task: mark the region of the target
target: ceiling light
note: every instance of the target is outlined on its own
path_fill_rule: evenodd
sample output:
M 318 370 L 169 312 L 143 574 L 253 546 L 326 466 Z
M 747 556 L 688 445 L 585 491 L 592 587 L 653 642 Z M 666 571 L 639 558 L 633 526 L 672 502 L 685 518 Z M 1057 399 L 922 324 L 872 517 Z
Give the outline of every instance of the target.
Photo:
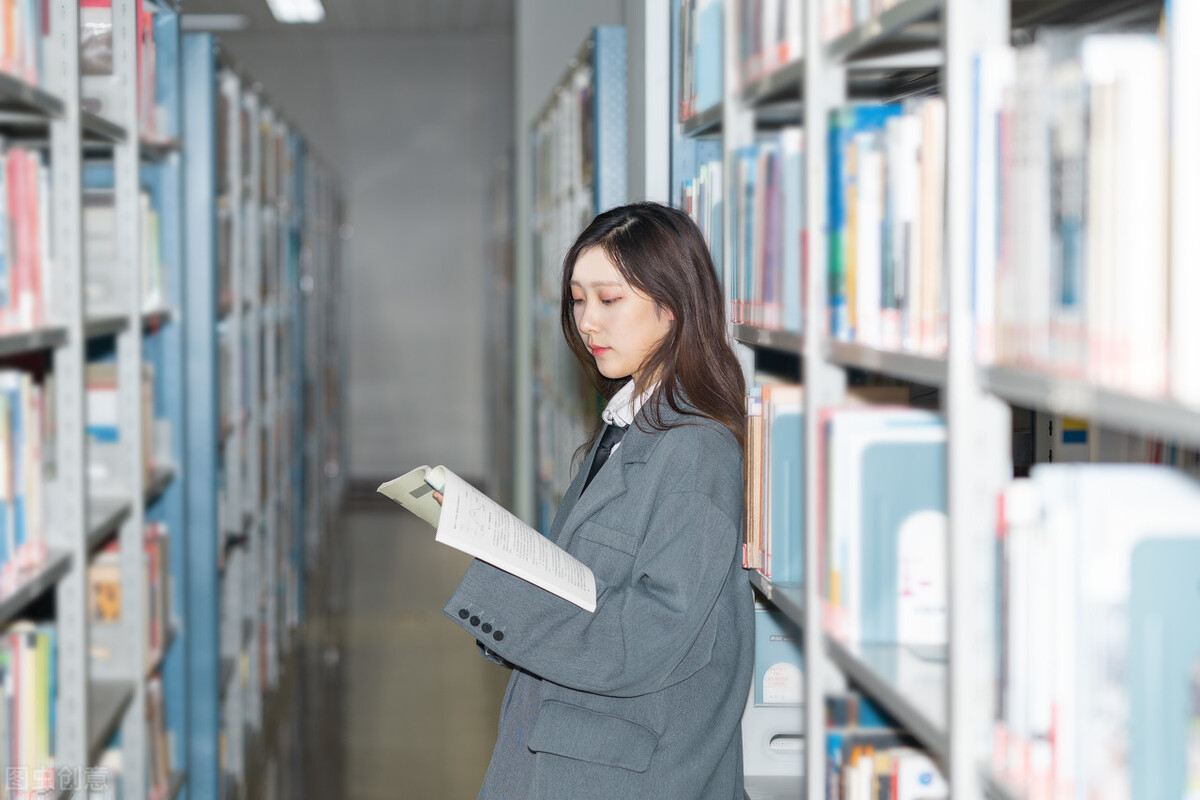
M 324 9 L 320 0 L 266 0 L 275 19 L 283 23 L 314 23 L 321 22 L 324 18 Z

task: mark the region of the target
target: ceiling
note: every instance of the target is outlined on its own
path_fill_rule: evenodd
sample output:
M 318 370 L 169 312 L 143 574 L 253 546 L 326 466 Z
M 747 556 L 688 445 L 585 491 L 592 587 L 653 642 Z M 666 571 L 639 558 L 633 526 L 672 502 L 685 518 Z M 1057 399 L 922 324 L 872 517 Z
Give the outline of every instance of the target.
M 413 34 L 511 32 L 513 18 L 513 0 L 322 0 L 325 10 L 325 21 L 315 25 L 283 25 L 274 20 L 265 0 L 182 0 L 184 14 L 243 14 L 247 21 L 247 31 L 262 34 L 300 32 L 321 34 L 326 33 L 348 33 Z

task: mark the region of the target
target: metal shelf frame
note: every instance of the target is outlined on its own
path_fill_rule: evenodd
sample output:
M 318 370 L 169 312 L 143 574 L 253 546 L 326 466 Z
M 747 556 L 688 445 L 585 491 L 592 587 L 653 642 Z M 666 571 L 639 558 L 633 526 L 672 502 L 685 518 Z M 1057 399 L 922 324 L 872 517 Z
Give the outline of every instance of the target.
M 983 367 L 979 382 L 991 393 L 1014 404 L 1052 413 L 1084 418 L 1094 423 L 1104 424 L 1145 435 L 1183 442 L 1193 446 L 1200 446 L 1200 409 L 1182 405 L 1171 400 L 1140 397 L 1104 388 L 1085 381 L 1062 378 L 1034 371 L 1002 367 Z
M 877 373 L 928 386 L 943 387 L 947 382 L 947 363 L 945 359 L 909 353 L 888 351 L 848 342 L 825 340 L 824 345 L 825 358 L 830 363 Z
M 116 535 L 131 513 L 132 503 L 126 499 L 102 497 L 90 497 L 88 503 L 87 551 L 90 556 L 109 539 Z
M 804 350 L 804 338 L 802 334 L 790 331 L 771 329 L 743 324 L 732 324 L 731 328 L 735 340 L 749 346 L 764 347 L 775 350 L 800 355 Z
M 751 584 L 773 605 L 801 628 L 806 624 L 804 609 L 804 599 L 802 586 L 798 584 L 780 584 L 772 581 L 756 570 L 748 570 Z
M 725 115 L 724 103 L 720 103 L 714 106 L 696 113 L 681 122 L 681 131 L 683 135 L 688 137 L 713 136 L 721 134 Z
M 865 691 L 917 738 L 945 770 L 949 762 L 950 742 L 945 713 L 948 682 L 948 672 L 945 662 L 925 661 L 904 645 L 859 645 L 851 648 L 831 636 L 825 635 L 825 648 L 828 656 L 851 681 Z M 902 686 L 897 679 L 902 670 L 910 682 Z
M 27 331 L 0 335 L 0 357 L 7 357 L 39 352 L 60 347 L 67 343 L 67 328 L 55 326 L 49 326 Z
M 25 571 L 19 582 L 10 594 L 0 599 L 0 626 L 20 615 L 27 606 L 61 581 L 71 568 L 71 557 L 68 553 L 50 550 L 44 563 L 35 568 Z
M 133 703 L 136 691 L 136 681 L 92 681 L 89 688 L 88 741 L 88 765 L 95 765 L 110 739 L 120 729 L 128 711 Z
M 874 18 L 856 27 L 823 47 L 824 59 L 832 64 L 846 64 L 860 54 L 872 52 L 874 48 L 895 43 L 899 35 L 911 25 L 936 19 L 951 0 L 904 0 Z M 928 47 L 927 40 L 921 46 Z
M 804 84 L 805 62 L 802 58 L 782 66 L 768 74 L 746 84 L 741 91 L 741 100 L 747 107 L 757 107 L 782 100 L 793 100 L 799 97 Z

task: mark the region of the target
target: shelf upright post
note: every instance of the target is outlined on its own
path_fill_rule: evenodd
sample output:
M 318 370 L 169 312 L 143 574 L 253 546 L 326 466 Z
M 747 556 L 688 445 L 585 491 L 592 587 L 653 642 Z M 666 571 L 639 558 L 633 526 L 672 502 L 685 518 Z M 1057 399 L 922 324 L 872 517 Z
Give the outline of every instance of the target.
M 288 341 L 290 348 L 288 364 L 288 429 L 287 434 L 289 502 L 291 506 L 290 527 L 293 540 L 293 566 L 296 581 L 295 624 L 298 628 L 305 616 L 307 588 L 306 552 L 307 546 L 304 523 L 303 476 L 304 399 L 303 394 L 304 322 L 302 313 L 301 276 L 306 249 L 305 226 L 306 197 L 303 190 L 308 169 L 317 161 L 298 133 L 293 131 L 291 135 L 293 161 L 289 195 L 292 206 L 289 216 L 292 228 L 288 275 L 286 284 L 288 301 Z
M 174 313 L 157 334 L 161 342 L 159 372 L 160 398 L 168 421 L 171 440 L 169 450 L 177 465 L 177 478 L 168 485 L 155 510 L 155 516 L 165 523 L 169 541 L 169 565 L 171 593 L 168 603 L 172 617 L 168 624 L 187 618 L 187 568 L 186 551 L 187 533 L 182 466 L 186 461 L 184 427 L 186 401 L 183 329 L 179 313 L 184 307 L 183 278 L 182 155 L 176 150 L 157 168 L 162 237 L 162 257 L 169 270 L 166 281 L 166 302 Z M 187 772 L 186 732 L 188 728 L 187 661 L 186 654 L 190 638 L 185 625 L 180 625 L 175 639 L 165 654 L 162 668 L 166 721 L 172 736 L 170 740 L 170 760 L 175 770 Z M 175 9 L 155 16 L 157 92 L 167 112 L 167 138 L 177 141 L 181 136 L 182 86 L 180 15 Z
M 220 388 L 230 399 L 232 434 L 226 439 L 224 451 L 226 530 L 219 532 L 222 537 L 243 534 L 241 507 L 241 450 L 244 433 L 241 381 L 241 328 L 242 306 L 241 286 L 242 256 L 240 245 L 242 233 L 242 213 L 239 78 L 228 68 L 221 70 L 219 82 L 229 112 L 223 130 L 218 129 L 217 135 L 225 138 L 227 196 L 221 199 L 230 218 L 228 256 L 230 260 L 229 275 L 232 304 L 219 334 L 226 340 L 231 356 L 226 374 L 217 376 L 228 383 Z M 244 725 L 245 704 L 242 695 L 242 616 L 245 570 L 245 543 L 227 550 L 225 570 L 221 595 L 221 652 L 237 664 L 231 686 L 225 687 L 224 712 L 226 764 L 229 772 L 240 779 L 244 776 Z
M 805 391 L 805 468 L 804 601 L 805 617 L 803 635 L 805 661 L 804 728 L 809 746 L 805 748 L 806 797 L 817 798 L 825 796 L 825 751 L 823 738 L 826 676 L 829 666 L 823 642 L 823 600 L 820 589 L 821 581 L 819 510 L 823 502 L 817 480 L 821 460 L 819 416 L 821 409 L 844 401 L 847 380 L 843 370 L 825 360 L 823 343 L 827 336 L 826 318 L 827 210 L 828 149 L 825 128 L 829 110 L 845 101 L 846 68 L 827 59 L 822 35 L 822 0 L 806 0 L 804 26 L 805 45 L 804 95 L 806 128 L 805 145 L 805 206 L 807 238 L 805 302 L 803 356 Z
M 275 343 L 277 334 L 278 312 L 277 289 L 280 215 L 276 201 L 277 163 L 276 117 L 273 109 L 264 106 L 262 113 L 267 149 L 260 156 L 264 161 L 264 171 L 266 195 L 262 208 L 264 218 L 268 223 L 264 241 L 267 245 L 262 266 L 267 290 L 263 312 L 263 373 L 265 381 L 265 413 L 261 426 L 254 435 L 267 434 L 265 454 L 266 492 L 261 529 L 265 545 L 267 593 L 267 665 L 269 685 L 278 685 L 281 632 L 279 626 L 279 582 L 281 578 L 278 542 L 278 485 L 275 467 L 277 456 L 274 432 L 277 376 Z
M 972 214 L 976 204 L 972 186 L 974 81 L 976 58 L 984 47 L 1005 45 L 1009 29 L 1008 0 L 945 0 L 943 39 L 945 66 L 942 77 L 947 101 L 947 188 L 945 217 L 949 331 L 946 397 L 948 423 L 947 488 L 949 518 L 948 537 L 949 674 L 947 703 L 950 746 L 948 776 L 955 800 L 977 800 L 982 797 L 980 774 L 994 694 L 992 678 L 994 575 L 994 511 L 999 490 L 1011 475 L 1010 409 L 982 389 L 975 360 L 974 323 L 971 295 Z
M 135 687 L 121 727 L 122 769 L 129 779 L 125 781 L 125 793 L 130 800 L 146 798 L 147 764 L 145 698 L 146 641 L 142 631 L 144 570 L 145 484 L 142 405 L 142 307 L 140 179 L 140 132 L 138 98 L 138 10 L 136 0 L 112 0 L 114 78 L 118 89 L 115 121 L 126 130 L 125 140 L 113 145 L 117 295 L 122 299 L 128 323 L 116 338 L 117 377 L 121 459 L 131 502 L 130 511 L 119 530 L 120 567 L 122 591 L 120 638 L 122 645 L 112 653 L 112 668 Z
M 187 609 L 189 712 L 187 797 L 212 798 L 219 796 L 218 754 L 220 657 L 217 602 L 219 585 L 217 561 L 219 541 L 217 502 L 218 420 L 216 315 L 217 311 L 216 244 L 216 105 L 215 40 L 210 34 L 188 34 L 183 37 L 182 68 L 184 79 L 184 169 L 186 237 L 184 334 L 186 353 L 186 385 L 190 387 L 186 413 L 187 460 L 184 470 L 188 527 L 187 548 Z
M 65 1 L 52 3 L 51 39 L 47 42 L 47 85 L 63 104 L 63 113 L 51 123 L 52 217 L 55 256 L 50 265 L 54 272 L 51 317 L 66 330 L 66 343 L 54 351 L 53 361 L 56 389 L 56 480 L 48 484 L 46 537 L 49 547 L 70 554 L 70 569 L 56 586 L 56 620 L 58 636 L 58 706 L 56 712 L 56 762 L 61 768 L 82 769 L 88 764 L 88 628 L 86 614 L 87 548 L 86 544 L 87 490 L 86 481 L 84 369 L 86 348 L 83 301 L 82 179 L 81 92 L 79 54 L 79 5 Z
M 246 385 L 244 395 L 248 400 L 245 448 L 246 455 L 242 513 L 251 519 L 247 548 L 249 556 L 251 586 L 246 611 L 253 628 L 249 652 L 251 675 L 258 675 L 262 597 L 265 584 L 262 567 L 263 538 L 260 515 L 263 499 L 261 495 L 261 447 L 259 434 L 262 425 L 260 396 L 261 303 L 258 289 L 261 281 L 262 255 L 260 218 L 261 214 L 259 111 L 260 99 L 255 85 L 244 96 L 247 129 L 249 169 L 242 171 L 250 178 L 243 190 L 246 194 L 243 201 L 245 254 L 242 291 L 247 301 L 243 323 L 246 327 Z M 257 729 L 262 725 L 261 700 L 252 692 L 249 710 L 250 723 Z

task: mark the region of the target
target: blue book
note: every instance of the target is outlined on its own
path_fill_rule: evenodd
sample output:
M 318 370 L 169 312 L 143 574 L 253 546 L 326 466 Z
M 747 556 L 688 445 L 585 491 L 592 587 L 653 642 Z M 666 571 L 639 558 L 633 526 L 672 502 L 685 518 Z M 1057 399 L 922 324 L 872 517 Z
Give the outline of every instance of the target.
M 1188 762 L 1200 753 L 1200 623 L 1200 529 L 1193 524 L 1195 538 L 1144 539 L 1134 548 L 1131 565 L 1127 651 L 1129 662 L 1131 774 L 1130 797 L 1190 797 L 1188 780 L 1200 781 L 1200 774 L 1189 774 L 1189 767 L 1200 773 L 1200 765 Z
M 805 190 L 803 129 L 797 127 L 784 129 L 780 137 L 782 164 L 783 200 L 783 221 L 782 280 L 782 324 L 784 329 L 798 333 L 803 331 L 804 291 L 802 283 L 802 238 L 805 226 L 805 213 L 804 196 Z
M 862 549 L 860 592 L 861 634 L 863 642 L 935 645 L 946 642 L 946 446 L 943 428 L 933 441 L 881 441 L 863 451 L 861 507 Z
M 801 647 L 802 637 L 796 625 L 781 612 L 774 608 L 759 604 L 756 608 L 754 702 L 758 705 L 800 705 L 803 700 L 803 660 Z
M 850 335 L 847 300 L 846 245 L 847 214 L 846 205 L 846 186 L 849 178 L 845 158 L 846 151 L 856 135 L 864 132 L 881 131 L 889 118 L 901 115 L 904 109 L 900 104 L 849 105 L 830 112 L 828 132 L 828 259 L 828 287 L 831 327 L 830 334 L 836 338 L 848 339 Z
M 24 460 L 25 438 L 28 434 L 19 383 L 22 378 L 18 377 L 18 387 L 8 390 L 10 412 L 12 421 L 12 444 L 11 457 L 13 481 L 13 524 L 14 554 L 19 554 L 27 540 L 25 497 L 26 467 Z
M 774 583 L 802 583 L 804 578 L 803 533 L 805 529 L 804 414 L 802 387 L 767 387 L 763 399 L 771 404 L 765 408 L 768 436 L 767 447 L 769 460 L 765 491 L 769 506 L 769 575 Z
M 723 63 L 722 55 L 723 35 L 722 4 L 719 0 L 700 0 L 698 12 L 698 34 L 694 57 L 695 75 L 696 110 L 704 111 L 717 105 L 722 99 L 723 85 L 721 72 Z
M 756 277 L 754 273 L 754 233 L 756 222 L 754 203 L 758 176 L 758 145 L 751 145 L 740 149 L 740 153 L 743 170 L 740 201 L 743 209 L 739 234 L 742 238 L 737 244 L 741 252 L 740 257 L 742 282 L 739 299 L 746 303 L 754 303 L 755 295 L 753 289 Z

